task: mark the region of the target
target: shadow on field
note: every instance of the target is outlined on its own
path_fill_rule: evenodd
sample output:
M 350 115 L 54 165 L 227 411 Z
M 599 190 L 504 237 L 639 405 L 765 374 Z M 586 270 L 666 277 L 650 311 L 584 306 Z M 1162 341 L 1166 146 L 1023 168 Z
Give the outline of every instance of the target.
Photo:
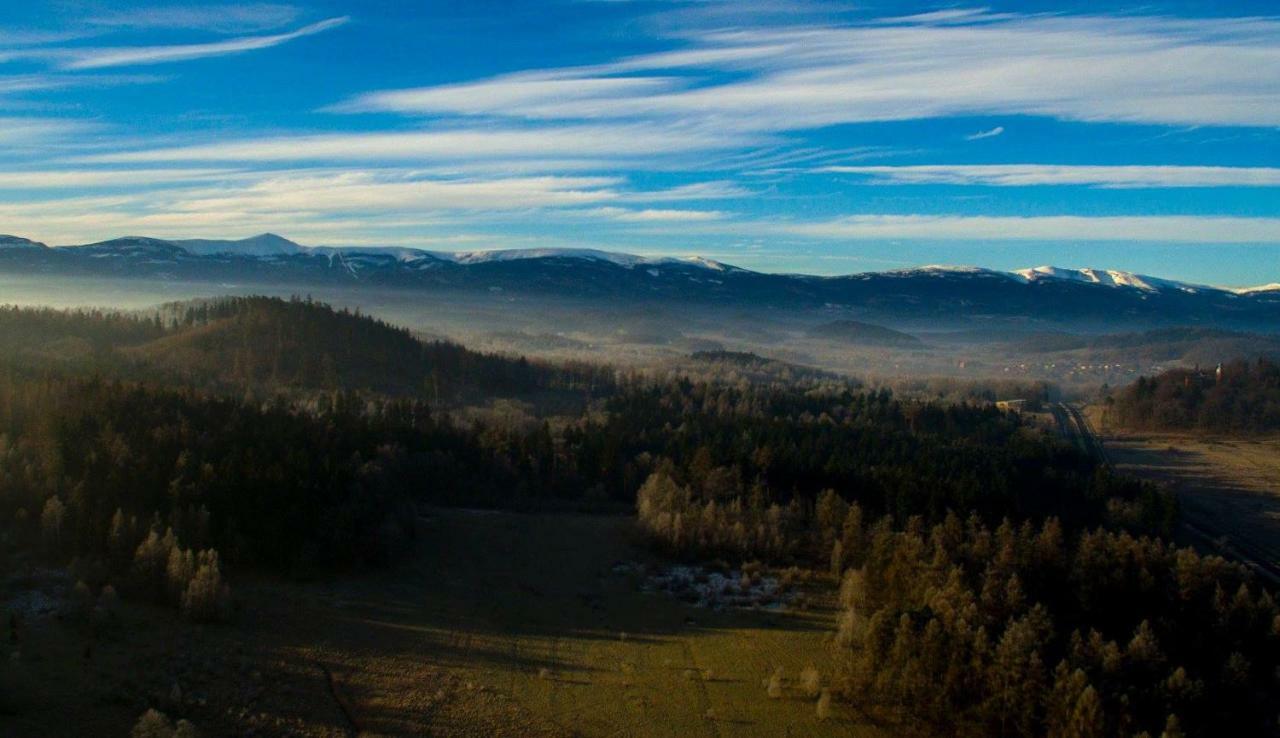
M 1280 494 L 1275 482 L 1257 465 L 1251 463 L 1245 450 L 1212 458 L 1206 454 L 1237 449 L 1232 442 L 1198 438 L 1198 443 L 1210 449 L 1178 447 L 1179 440 L 1159 437 L 1127 436 L 1107 440 L 1107 448 L 1119 470 L 1164 484 L 1176 494 L 1183 509 L 1184 519 L 1210 538 L 1221 540 L 1211 549 L 1230 553 L 1235 551 L 1270 566 L 1280 563 Z M 1203 549 L 1203 540 L 1190 539 Z
M 656 654 L 688 654 L 687 639 L 728 629 L 829 633 L 834 612 L 818 609 L 807 612 L 711 610 L 693 607 L 662 594 L 641 592 L 636 574 L 614 572 L 614 561 L 652 561 L 644 548 L 635 544 L 632 519 L 618 516 L 499 514 L 440 509 L 422 522 L 415 551 L 399 564 L 381 572 L 363 572 L 316 584 L 265 582 L 241 587 L 254 632 L 260 632 L 264 657 L 288 665 L 313 704 L 327 700 L 325 723 L 349 733 L 408 734 L 449 731 L 448 725 L 467 726 L 471 733 L 534 735 L 573 732 L 528 713 L 521 701 L 553 699 L 558 687 L 591 703 L 599 689 L 629 689 L 636 668 L 650 675 L 670 668 L 672 683 L 687 670 L 700 675 L 689 684 L 748 690 L 748 679 L 710 674 L 675 655 L 659 668 Z M 308 701 L 272 706 L 273 714 L 292 719 L 305 717 Z M 539 715 L 566 715 L 552 704 L 539 709 Z
M 745 624 L 794 630 L 827 629 L 819 614 L 802 614 L 780 611 L 715 611 L 681 604 L 659 594 L 639 593 L 637 577 L 611 572 L 609 562 L 649 558 L 642 547 L 634 545 L 631 519 L 611 516 L 495 514 L 444 510 L 421 528 L 418 550 L 413 558 L 388 572 L 332 584 L 330 605 L 344 617 L 360 623 L 439 637 L 453 643 L 490 634 L 647 642 Z

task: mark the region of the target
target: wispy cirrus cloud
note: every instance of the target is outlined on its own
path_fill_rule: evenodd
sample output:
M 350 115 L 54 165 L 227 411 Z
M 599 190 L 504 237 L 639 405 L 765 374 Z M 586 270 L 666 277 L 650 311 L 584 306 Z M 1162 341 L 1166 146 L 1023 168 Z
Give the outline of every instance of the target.
M 990 165 L 827 166 L 814 170 L 818 172 L 859 175 L 875 183 L 911 185 L 917 184 L 978 185 L 1008 187 L 1054 185 L 1068 185 L 1112 188 L 1256 187 L 1280 187 L 1280 168 L 1266 167 L 1187 166 L 1167 165 L 1118 165 L 995 164 Z
M 476 83 L 465 83 L 427 88 L 383 91 L 367 94 L 326 109 L 332 112 L 365 112 L 418 110 L 470 115 L 486 115 L 503 108 L 520 111 L 521 117 L 540 118 L 557 117 L 548 106 L 573 102 L 582 103 L 664 91 L 673 83 L 672 79 L 660 77 L 584 77 L 571 72 L 543 71 L 508 75 L 486 84 L 483 98 L 477 95 Z
M 220 33 L 254 33 L 279 28 L 297 20 L 302 12 L 295 6 L 283 4 L 246 3 L 206 5 L 163 5 L 111 11 L 91 16 L 86 21 L 89 25 L 112 29 L 151 30 L 189 29 Z
M 1024 216 L 905 215 L 862 214 L 818 222 L 784 224 L 769 226 L 774 232 L 827 240 L 853 240 L 1008 241 L 1124 241 L 1190 244 L 1280 244 L 1280 218 L 1215 216 L 1080 216 L 1076 215 Z
M 137 188 L 183 183 L 234 176 L 234 172 L 216 169 L 126 169 L 118 170 L 69 169 L 65 170 L 42 170 L 0 171 L 0 190 L 76 190 L 91 188 L 127 186 Z
M 760 138 L 702 128 L 625 123 L 524 127 L 479 127 L 400 132 L 368 132 L 265 137 L 219 143 L 113 152 L 86 157 L 86 161 L 105 163 L 174 162 L 196 161 L 239 162 L 353 161 L 383 160 L 406 161 L 474 161 L 488 159 L 561 159 L 611 157 L 611 163 L 653 155 L 723 150 L 759 142 Z
M 355 171 L 328 174 L 296 173 L 278 176 L 269 175 L 248 185 L 181 192 L 174 195 L 167 207 L 170 211 L 207 213 L 216 211 L 284 215 L 419 213 L 426 211 L 472 211 L 572 207 L 615 199 L 619 179 L 604 177 L 537 177 L 447 180 L 414 178 L 397 173 Z
M 274 47 L 300 38 L 320 33 L 343 25 L 349 21 L 349 17 L 337 17 L 311 24 L 291 32 L 271 35 L 249 36 L 208 43 L 87 49 L 62 49 L 52 52 L 53 58 L 62 58 L 61 67 L 70 70 L 98 69 L 112 67 L 147 65 L 168 63 L 235 54 Z M 41 56 L 49 56 L 51 52 L 41 51 Z
M 366 93 L 347 102 L 342 109 L 424 115 L 479 115 L 550 120 L 656 118 L 710 120 L 730 130 L 788 131 L 847 123 L 986 114 L 1038 115 L 1068 120 L 1194 125 L 1280 126 L 1280 91 L 1272 81 L 1280 76 L 1280 20 L 1261 18 L 1188 20 L 1154 16 L 991 15 L 969 11 L 835 26 L 763 28 L 700 33 L 692 37 L 687 48 L 622 59 L 594 66 L 530 71 L 467 83 Z
M 726 218 L 727 214 L 720 211 L 685 209 L 666 209 L 662 208 L 632 209 L 613 207 L 604 207 L 588 211 L 587 214 L 623 222 L 637 223 L 672 222 L 703 222 L 720 220 Z
M 720 217 L 719 213 L 686 209 L 649 208 L 632 205 L 646 202 L 645 192 L 631 188 L 624 178 L 595 176 L 439 177 L 401 169 L 350 170 L 346 169 L 254 172 L 241 170 L 165 169 L 106 170 L 76 169 L 0 173 L 0 191 L 20 188 L 49 191 L 49 196 L 16 200 L 0 199 L 0 219 L 11 231 L 32 228 L 32 232 L 57 240 L 96 239 L 117 226 L 158 227 L 165 236 L 209 235 L 211 228 L 234 226 L 238 231 L 252 224 L 287 224 L 309 231 L 342 223 L 350 236 L 367 237 L 410 225 L 485 223 L 537 213 L 540 219 L 559 213 L 567 217 L 589 216 L 623 223 L 706 220 Z M 102 188 L 104 194 L 84 195 L 88 188 Z M 657 190 L 654 201 L 663 201 L 667 193 Z M 610 204 L 626 202 L 629 208 Z
M 97 128 L 94 124 L 80 121 L 45 117 L 10 116 L 0 118 L 0 143 L 8 146 L 31 145 L 56 141 L 63 141 L 89 132 Z

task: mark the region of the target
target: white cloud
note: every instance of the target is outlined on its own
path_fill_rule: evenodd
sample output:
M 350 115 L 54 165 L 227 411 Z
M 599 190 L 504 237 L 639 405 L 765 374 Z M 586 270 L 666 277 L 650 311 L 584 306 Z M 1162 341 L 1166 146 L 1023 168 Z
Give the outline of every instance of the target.
M 542 159 L 561 157 L 644 157 L 650 155 L 729 149 L 755 139 L 689 127 L 624 124 L 599 124 L 530 128 L 480 128 L 384 133 L 354 133 L 286 136 L 157 149 L 118 152 L 87 157 L 87 161 L 122 163 L 129 162 L 241 161 L 265 162 L 323 160 L 338 161 L 395 160 L 468 162 L 485 158 Z
M 814 170 L 820 172 L 851 174 L 865 176 L 878 183 L 1010 186 L 1077 185 L 1116 188 L 1238 187 L 1280 187 L 1280 168 L 1261 167 L 1106 165 L 998 164 L 992 165 L 837 166 L 829 166 Z
M 488 114 L 498 107 L 522 111 L 525 117 L 540 118 L 557 117 L 547 107 L 574 101 L 589 101 L 660 91 L 671 83 L 670 79 L 641 77 L 582 77 L 569 72 L 537 72 L 507 75 L 483 83 L 483 97 L 477 95 L 477 84 L 461 84 L 368 93 L 330 109 L 336 112 L 366 112 L 410 110 L 435 111 L 468 114 Z
M 727 213 L 711 210 L 646 207 L 641 203 L 678 199 L 686 193 L 701 193 L 697 199 L 724 192 L 725 183 L 710 182 L 648 193 L 630 188 L 622 178 L 594 176 L 436 177 L 405 169 L 342 170 L 328 169 L 257 172 L 242 170 L 149 168 L 130 170 L 50 170 L 0 173 L 0 191 L 27 190 L 25 199 L 0 198 L 0 221 L 7 230 L 55 243 L 86 242 L 123 234 L 181 237 L 213 236 L 269 230 L 317 238 L 324 242 L 395 244 L 457 236 L 475 227 L 545 224 L 550 217 L 600 219 L 622 228 L 642 224 L 709 222 L 729 217 Z M 109 194 L 85 196 L 87 187 L 110 187 Z M 34 200 L 34 193 L 42 188 L 54 194 Z
M 1004 126 L 996 126 L 995 128 L 974 133 L 965 137 L 966 140 L 971 141 L 980 140 L 995 137 L 1002 135 L 1005 131 Z
M 1276 126 L 1280 117 L 1280 21 L 1261 18 L 1192 20 L 1133 16 L 994 15 L 968 13 L 846 26 L 790 27 L 704 33 L 693 38 L 690 47 L 588 67 L 532 71 L 463 84 L 372 93 L 351 101 L 349 108 L 426 115 L 489 115 L 553 120 L 655 118 L 708 120 L 728 130 L 784 131 L 847 123 L 982 114 L 1040 115 L 1069 120 L 1194 125 Z
M 294 6 L 278 4 L 253 3 L 249 4 L 170 6 L 154 6 L 115 11 L 94 16 L 88 19 L 88 24 L 110 28 L 149 29 L 192 29 L 220 33 L 258 32 L 278 28 L 296 20 L 301 12 Z
M 371 172 L 349 172 L 328 175 L 301 174 L 269 177 L 246 187 L 223 188 L 182 193 L 165 208 L 172 212 L 226 212 L 286 215 L 291 214 L 346 214 L 464 210 L 502 210 L 547 207 L 570 207 L 612 199 L 618 196 L 612 188 L 619 180 L 599 177 L 538 177 L 482 180 L 432 180 L 408 179 Z
M 587 211 L 587 214 L 603 217 L 613 220 L 624 222 L 642 223 L 647 222 L 700 222 L 720 220 L 726 217 L 725 213 L 718 211 L 690 210 L 686 209 L 644 209 L 636 210 L 614 207 L 606 207 Z
M 70 120 L 35 117 L 0 117 L 0 143 L 10 146 L 35 144 L 64 139 L 85 133 L 95 128 L 94 124 Z
M 1079 216 L 1070 215 L 1014 217 L 1002 216 L 889 215 L 853 215 L 824 222 L 785 224 L 772 228 L 779 233 L 831 240 L 889 240 L 893 239 L 995 241 L 1037 240 L 1044 241 L 1122 241 L 1184 243 L 1280 243 L 1280 218 L 1261 218 L 1218 216 Z
M 165 184 L 189 182 L 204 179 L 228 176 L 232 173 L 225 170 L 201 169 L 91 170 L 87 169 L 64 170 L 0 171 L 0 190 L 70 189 L 75 190 L 90 187 L 105 187 L 126 186 L 134 188 Z
M 63 50 L 58 52 L 69 59 L 61 65 L 66 69 L 76 70 L 166 63 L 233 54 L 273 47 L 303 37 L 323 32 L 345 24 L 349 19 L 344 17 L 330 19 L 309 25 L 292 32 L 273 35 L 244 37 L 209 43 L 161 46 L 105 48 L 81 50 Z
M 677 186 L 666 189 L 639 193 L 633 196 L 649 202 L 676 202 L 681 201 L 727 199 L 750 197 L 753 192 L 730 181 L 718 180 Z

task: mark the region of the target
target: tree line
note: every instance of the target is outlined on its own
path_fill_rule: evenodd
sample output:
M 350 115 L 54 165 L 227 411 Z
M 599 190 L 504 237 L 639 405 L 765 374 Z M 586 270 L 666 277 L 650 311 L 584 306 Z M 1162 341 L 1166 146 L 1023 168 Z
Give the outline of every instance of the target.
M 1264 358 L 1249 361 L 1241 360 L 1225 363 L 1214 369 L 1174 369 L 1152 377 L 1143 377 L 1116 393 L 1109 401 L 1109 417 L 1122 426 L 1145 430 L 1185 430 L 1250 434 L 1280 431 L 1280 363 Z

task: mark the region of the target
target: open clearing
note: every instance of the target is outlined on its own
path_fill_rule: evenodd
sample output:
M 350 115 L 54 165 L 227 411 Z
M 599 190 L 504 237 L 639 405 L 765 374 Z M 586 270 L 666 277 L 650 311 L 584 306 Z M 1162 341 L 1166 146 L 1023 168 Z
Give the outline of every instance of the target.
M 613 562 L 648 559 L 626 518 L 565 515 L 527 515 L 440 510 L 423 519 L 420 547 L 412 559 L 391 570 L 307 584 L 233 580 L 241 611 L 230 626 L 202 627 L 183 624 L 167 611 L 128 606 L 104 635 L 48 616 L 23 624 L 19 660 L 10 662 L 29 686 L 17 715 L 0 715 L 0 734 L 13 735 L 122 734 L 148 703 L 191 719 L 209 735 L 255 732 L 260 735 L 413 735 L 768 736 L 877 735 L 877 731 L 838 707 L 830 720 L 818 722 L 814 703 L 795 686 L 799 670 L 811 664 L 830 675 L 831 591 L 827 582 L 806 593 L 808 611 L 710 611 L 643 591 L 637 574 L 614 571 Z M 768 699 L 763 683 L 777 666 L 785 670 L 787 689 L 783 699 Z
M 1200 537 L 1207 537 L 1224 552 L 1246 560 L 1256 561 L 1263 574 L 1274 578 L 1280 570 L 1280 437 L 1254 437 L 1250 438 L 1199 436 L 1182 433 L 1142 433 L 1122 432 L 1109 428 L 1096 408 L 1091 408 L 1091 421 L 1103 434 L 1107 454 L 1118 470 L 1166 484 L 1178 495 L 1184 518 Z

